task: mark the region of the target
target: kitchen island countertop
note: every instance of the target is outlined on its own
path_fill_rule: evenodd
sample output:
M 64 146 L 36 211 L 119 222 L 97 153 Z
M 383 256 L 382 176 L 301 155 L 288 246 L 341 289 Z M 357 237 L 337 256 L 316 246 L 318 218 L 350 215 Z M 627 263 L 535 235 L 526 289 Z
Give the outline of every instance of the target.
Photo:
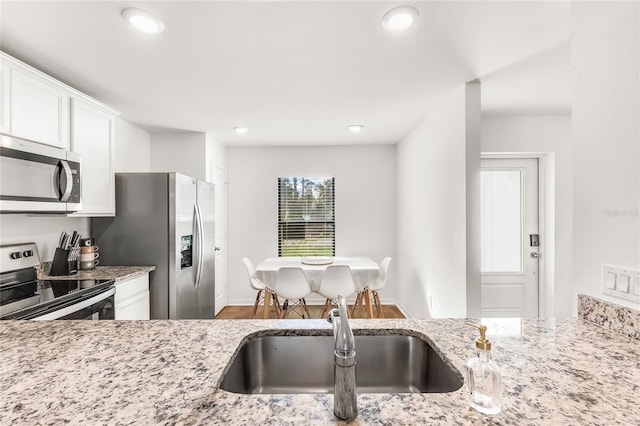
M 240 395 L 218 389 L 225 368 L 247 335 L 313 333 L 318 329 L 330 334 L 330 325 L 324 320 L 199 320 L 163 321 L 6 321 L 0 323 L 0 424 L 176 424 L 193 425 L 216 424 L 340 424 L 333 416 L 333 394 L 270 395 Z M 467 406 L 464 389 L 444 394 L 358 394 L 358 417 L 350 424 L 534 424 L 539 425 L 638 424 L 640 420 L 637 397 L 640 380 L 640 341 L 613 332 L 578 318 L 489 320 L 487 336 L 493 341 L 494 358 L 503 371 L 503 411 L 495 416 L 482 415 Z M 401 329 L 430 340 L 449 363 L 463 373 L 466 359 L 473 355 L 472 344 L 478 331 L 464 325 L 462 319 L 405 320 L 381 319 L 377 320 L 351 320 L 354 329 L 376 334 Z

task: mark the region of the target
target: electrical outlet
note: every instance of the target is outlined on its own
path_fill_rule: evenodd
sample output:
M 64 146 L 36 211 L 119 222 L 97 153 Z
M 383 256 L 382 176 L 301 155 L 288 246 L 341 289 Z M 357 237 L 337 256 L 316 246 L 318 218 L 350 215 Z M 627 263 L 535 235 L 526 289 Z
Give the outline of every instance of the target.
M 640 303 L 640 271 L 634 269 L 602 264 L 602 292 L 607 295 L 635 302 Z

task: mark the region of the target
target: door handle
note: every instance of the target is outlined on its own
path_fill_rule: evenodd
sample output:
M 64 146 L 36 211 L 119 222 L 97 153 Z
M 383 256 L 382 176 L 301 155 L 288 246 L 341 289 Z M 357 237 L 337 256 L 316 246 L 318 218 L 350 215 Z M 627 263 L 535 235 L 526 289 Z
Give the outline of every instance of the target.
M 195 204 L 196 219 L 197 227 L 197 244 L 196 246 L 198 254 L 198 260 L 196 266 L 196 277 L 195 288 L 199 288 L 203 269 L 204 244 L 203 237 L 203 225 L 201 212 L 198 204 Z
M 55 186 L 59 192 L 59 200 L 63 202 L 67 202 L 72 192 L 73 184 L 73 178 L 72 174 L 71 169 L 67 161 L 60 160 L 57 165 L 54 178 L 55 180 Z M 62 184 L 63 180 L 64 175 L 64 188 Z
M 532 252 L 531 251 L 530 256 L 533 258 L 537 259 L 541 257 L 541 254 L 537 252 Z
M 221 251 L 221 248 L 217 246 L 213 249 L 216 251 Z

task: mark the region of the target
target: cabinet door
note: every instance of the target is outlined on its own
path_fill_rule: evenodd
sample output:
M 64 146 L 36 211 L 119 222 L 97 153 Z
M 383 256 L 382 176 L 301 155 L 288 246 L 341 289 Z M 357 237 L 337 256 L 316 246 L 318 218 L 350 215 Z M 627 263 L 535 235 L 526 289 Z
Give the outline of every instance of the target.
M 53 81 L 28 70 L 12 66 L 10 70 L 10 118 L 12 135 L 64 149 L 68 149 L 69 107 L 69 98 L 68 93 L 63 86 L 58 85 Z
M 115 216 L 115 186 L 113 166 L 114 145 L 113 141 L 114 127 L 114 116 L 100 108 L 78 98 L 71 98 L 71 151 L 81 154 L 82 159 L 81 172 L 82 176 L 81 189 L 83 210 L 70 216 Z
M 0 133 L 10 133 L 9 122 L 9 71 L 8 64 L 0 61 Z
M 115 314 L 115 320 L 149 320 L 149 291 L 147 291 L 121 301 L 116 305 Z
M 115 320 L 145 320 L 150 318 L 150 304 L 149 281 L 149 274 L 129 280 L 116 283 L 115 306 Z

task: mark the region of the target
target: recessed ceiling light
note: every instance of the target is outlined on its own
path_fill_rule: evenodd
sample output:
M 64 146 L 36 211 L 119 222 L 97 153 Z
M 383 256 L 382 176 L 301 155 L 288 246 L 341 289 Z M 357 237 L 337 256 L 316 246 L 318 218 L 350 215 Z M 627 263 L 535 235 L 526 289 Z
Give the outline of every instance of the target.
M 353 124 L 348 126 L 349 130 L 353 133 L 360 133 L 363 129 L 364 126 L 359 124 Z
M 163 32 L 165 27 L 163 22 L 160 19 L 148 12 L 137 8 L 127 8 L 122 11 L 122 18 L 139 31 L 150 34 L 154 34 Z
M 382 25 L 384 29 L 391 31 L 401 31 L 410 27 L 414 21 L 418 18 L 419 14 L 418 10 L 410 6 L 399 6 L 388 11 L 382 18 Z
M 234 129 L 234 131 L 239 134 L 245 134 L 247 133 L 249 129 L 247 127 L 243 127 L 237 126 L 232 128 Z

